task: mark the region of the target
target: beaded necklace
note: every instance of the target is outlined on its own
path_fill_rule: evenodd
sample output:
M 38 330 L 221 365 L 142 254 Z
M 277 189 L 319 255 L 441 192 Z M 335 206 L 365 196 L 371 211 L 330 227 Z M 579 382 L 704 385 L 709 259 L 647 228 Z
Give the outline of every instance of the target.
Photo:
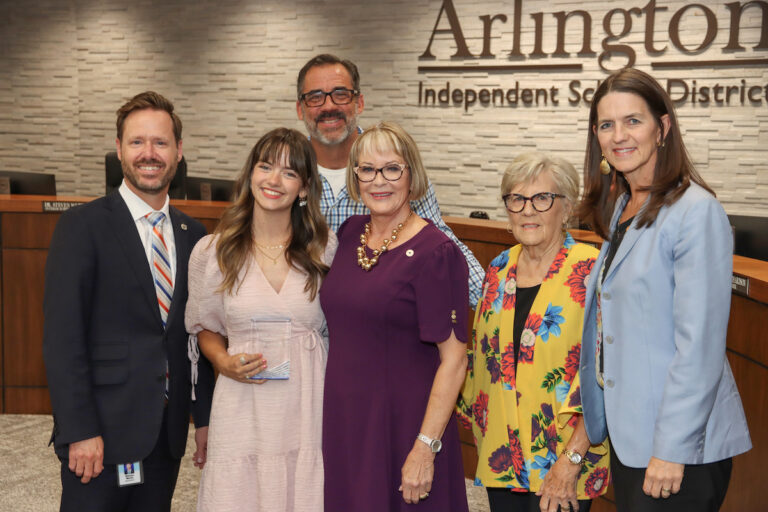
M 389 245 L 396 240 L 399 233 L 404 227 L 414 212 L 410 209 L 408 215 L 404 221 L 398 224 L 396 228 L 392 230 L 391 238 L 384 239 L 380 248 L 373 250 L 373 257 L 369 259 L 364 251 L 370 234 L 371 226 L 370 222 L 366 223 L 363 234 L 360 235 L 361 244 L 357 249 L 358 265 L 366 271 L 370 271 L 372 267 L 376 265 L 380 256 L 387 251 Z

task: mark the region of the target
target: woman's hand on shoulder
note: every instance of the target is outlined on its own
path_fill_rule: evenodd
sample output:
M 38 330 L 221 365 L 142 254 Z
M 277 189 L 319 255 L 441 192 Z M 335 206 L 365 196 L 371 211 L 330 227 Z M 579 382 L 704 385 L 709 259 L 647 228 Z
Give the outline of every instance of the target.
M 402 495 L 405 502 L 411 504 L 417 504 L 421 500 L 427 499 L 430 491 L 434 475 L 434 461 L 435 455 L 425 443 L 417 440 L 408 455 L 401 471 L 401 484 L 398 490 L 402 492 Z
M 536 495 L 541 497 L 540 504 L 540 510 L 543 512 L 558 512 L 558 505 L 563 510 L 569 510 L 578 511 L 578 502 L 576 488 L 581 471 L 581 465 L 571 463 L 565 456 L 560 456 L 550 469 L 545 476 L 543 483 Z
M 214 365 L 219 372 L 229 378 L 236 381 L 246 383 L 254 383 L 261 384 L 266 381 L 262 379 L 256 380 L 249 378 L 255 375 L 266 369 L 267 363 L 261 354 L 254 354 L 240 353 L 232 355 L 225 353 L 215 359 Z

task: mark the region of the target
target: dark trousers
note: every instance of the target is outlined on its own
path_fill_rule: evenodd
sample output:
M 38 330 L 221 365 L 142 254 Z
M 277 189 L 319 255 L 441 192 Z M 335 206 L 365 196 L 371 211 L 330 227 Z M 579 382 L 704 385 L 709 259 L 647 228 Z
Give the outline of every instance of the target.
M 642 490 L 646 468 L 633 468 L 623 465 L 611 447 L 611 467 L 617 511 L 624 512 L 718 512 L 724 500 L 730 479 L 732 464 L 731 458 L 716 462 L 697 465 L 686 465 L 679 493 L 672 495 L 668 498 L 654 498 L 645 494 Z
M 115 464 L 106 464 L 101 474 L 85 485 L 68 467 L 69 459 L 61 459 L 62 494 L 60 512 L 170 512 L 172 498 L 180 466 L 180 460 L 171 456 L 168 445 L 167 419 L 164 413 L 160 435 L 153 450 L 146 459 L 141 462 L 144 473 L 144 483 L 125 487 L 118 487 L 117 468 Z M 122 461 L 126 463 L 136 461 Z
M 507 488 L 496 488 L 488 487 L 487 490 L 491 512 L 539 512 L 540 497 L 534 493 L 528 492 L 513 492 Z M 588 512 L 591 506 L 591 500 L 578 500 L 579 508 L 579 512 Z M 570 512 L 570 508 L 564 512 Z M 562 511 L 562 507 L 557 509 Z

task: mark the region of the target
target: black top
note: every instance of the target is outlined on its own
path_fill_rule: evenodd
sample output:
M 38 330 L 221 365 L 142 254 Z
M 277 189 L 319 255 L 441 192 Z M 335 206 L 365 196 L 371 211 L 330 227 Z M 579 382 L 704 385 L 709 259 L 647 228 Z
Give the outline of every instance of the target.
M 540 284 L 532 287 L 516 287 L 516 297 L 513 336 L 515 356 L 515 363 L 517 366 L 521 337 L 527 317 L 529 316 L 530 310 L 541 286 Z
M 603 283 L 606 276 L 614 258 L 628 228 L 634 219 L 634 216 L 621 223 L 619 223 L 611 238 L 608 250 L 604 262 L 604 268 L 602 276 Z
M 601 281 L 604 282 L 605 277 L 608 273 L 609 269 L 628 228 L 634 219 L 634 216 L 623 222 L 619 223 L 611 238 L 609 247 L 605 258 Z M 600 350 L 598 364 L 600 373 L 604 372 L 604 361 L 603 350 Z

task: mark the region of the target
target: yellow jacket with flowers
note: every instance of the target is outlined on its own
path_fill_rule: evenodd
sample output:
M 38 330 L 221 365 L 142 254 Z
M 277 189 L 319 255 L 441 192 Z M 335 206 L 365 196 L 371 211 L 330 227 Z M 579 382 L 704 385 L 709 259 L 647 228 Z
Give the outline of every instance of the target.
M 473 431 L 479 457 L 475 484 L 490 487 L 507 487 L 533 492 L 538 491 L 547 473 L 567 445 L 581 411 L 578 371 L 584 310 L 585 284 L 599 251 L 589 246 L 578 243 L 568 234 L 541 285 L 528 316 L 521 336 L 519 354 L 515 355 L 513 337 L 516 290 L 516 266 L 521 249 L 519 245 L 503 252 L 492 261 L 486 274 L 481 299 L 476 309 L 472 345 L 469 349 L 469 371 L 458 403 L 459 421 Z M 608 441 L 589 449 L 577 486 L 578 499 L 591 499 L 606 492 L 609 481 Z

